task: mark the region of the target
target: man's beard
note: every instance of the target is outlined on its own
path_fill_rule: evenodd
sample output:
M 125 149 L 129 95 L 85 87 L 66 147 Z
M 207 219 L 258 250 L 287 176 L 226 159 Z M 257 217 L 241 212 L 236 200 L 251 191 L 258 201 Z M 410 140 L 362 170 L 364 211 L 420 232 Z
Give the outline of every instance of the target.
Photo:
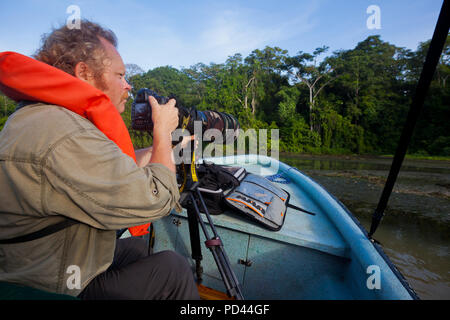
M 94 77 L 94 81 L 96 88 L 104 92 L 108 90 L 109 88 L 108 86 L 104 80 L 103 75 L 102 75 L 98 77 Z
M 127 91 L 126 90 L 122 96 L 122 99 L 120 100 L 127 101 L 129 98 L 129 92 Z
M 109 87 L 104 80 L 103 75 L 99 76 L 101 77 L 95 77 L 94 80 L 96 88 L 102 91 L 103 92 L 105 92 L 109 90 Z M 126 91 L 122 94 L 121 98 L 120 103 L 124 101 L 126 102 L 129 98 L 129 93 L 130 92 Z

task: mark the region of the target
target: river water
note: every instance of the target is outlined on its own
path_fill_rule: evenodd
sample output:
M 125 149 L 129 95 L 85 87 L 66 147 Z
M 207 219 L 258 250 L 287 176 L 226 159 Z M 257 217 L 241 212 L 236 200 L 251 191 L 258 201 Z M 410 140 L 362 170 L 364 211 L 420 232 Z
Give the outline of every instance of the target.
M 390 198 L 384 217 L 374 236 L 382 245 L 385 252 L 411 285 L 421 299 L 450 299 L 450 161 L 420 160 L 408 160 L 404 162 Z M 341 201 L 358 219 L 368 231 L 370 227 L 371 216 L 376 207 L 382 192 L 393 159 L 380 157 L 330 156 L 316 156 L 281 154 L 279 160 L 297 168 L 318 182 Z

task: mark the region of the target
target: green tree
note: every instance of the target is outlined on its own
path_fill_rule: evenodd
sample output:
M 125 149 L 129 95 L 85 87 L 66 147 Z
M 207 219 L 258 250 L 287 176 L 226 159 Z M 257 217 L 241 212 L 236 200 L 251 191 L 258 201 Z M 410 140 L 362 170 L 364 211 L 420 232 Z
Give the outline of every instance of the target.
M 245 87 L 249 87 L 251 99 L 251 106 L 252 114 L 256 114 L 259 105 L 263 111 L 270 114 L 277 111 L 273 108 L 275 100 L 273 98 L 278 90 L 278 86 L 277 84 L 281 82 L 281 71 L 282 73 L 284 63 L 288 56 L 287 51 L 277 47 L 272 48 L 272 47 L 267 46 L 262 50 L 256 49 L 244 60 L 248 68 L 247 71 L 248 75 L 247 76 L 248 81 Z
M 16 107 L 16 103 L 15 102 L 4 95 L 0 93 L 0 130 L 3 128 L 9 116 L 14 112 Z
M 354 49 L 336 52 L 327 60 L 340 76 L 325 90 L 329 101 L 334 105 L 334 109 L 340 114 L 349 119 L 351 124 L 361 126 L 367 150 L 377 150 L 381 152 L 393 152 L 397 143 L 407 110 L 410 97 L 408 93 L 408 87 L 405 82 L 405 74 L 407 50 L 395 46 L 381 40 L 379 36 L 371 36 L 359 43 Z
M 324 57 L 328 50 L 326 46 L 316 49 L 312 54 L 301 52 L 291 58 L 285 50 L 269 47 L 254 50 L 245 58 L 239 52 L 229 57 L 224 63 L 208 65 L 201 63 L 179 70 L 168 66 L 156 68 L 145 73 L 129 74 L 135 91 L 140 88 L 147 87 L 163 95 L 175 95 L 178 101 L 185 106 L 196 106 L 201 110 L 207 109 L 227 112 L 237 116 L 242 129 L 280 128 L 280 150 L 293 152 L 360 153 L 369 152 L 376 153 L 394 152 L 406 117 L 429 45 L 429 41 L 422 43 L 415 52 L 381 40 L 380 36 L 370 36 L 351 49 L 338 51 Z M 409 151 L 433 154 L 448 154 L 450 150 L 449 126 L 450 120 L 448 111 L 450 98 L 448 82 L 450 49 L 448 40 L 425 104 L 424 113 L 420 118 Z M 150 141 L 148 135 L 131 131 L 133 142 L 139 146 L 146 146 Z M 124 113 L 124 119 L 129 126 L 129 114 Z
M 299 90 L 294 86 L 285 86 L 280 89 L 276 95 L 276 96 L 280 101 L 278 105 L 278 118 L 281 124 L 296 114 L 296 108 L 300 94 Z
M 329 49 L 329 47 L 324 46 L 319 48 L 318 48 L 311 54 L 300 51 L 296 56 L 287 58 L 285 66 L 291 76 L 294 82 L 299 82 L 307 86 L 309 90 L 309 123 L 311 132 L 314 131 L 318 132 L 320 128 L 320 122 L 315 121 L 316 105 L 318 94 L 337 76 L 333 74 L 334 70 L 326 59 L 319 63 L 318 61 L 318 57 Z

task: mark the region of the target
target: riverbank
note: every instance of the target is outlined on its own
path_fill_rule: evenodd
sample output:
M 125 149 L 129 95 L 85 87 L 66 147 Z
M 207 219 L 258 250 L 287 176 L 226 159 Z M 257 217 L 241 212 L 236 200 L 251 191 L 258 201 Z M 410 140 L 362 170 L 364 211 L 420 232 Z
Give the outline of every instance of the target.
M 426 159 L 413 157 L 405 159 L 388 203 L 383 221 L 387 223 L 398 223 L 405 222 L 409 224 L 414 223 L 424 232 L 436 232 L 446 239 L 450 237 L 450 161 L 439 159 Z M 378 203 L 393 159 L 385 156 L 313 155 L 280 153 L 280 160 L 294 166 L 321 184 L 331 193 L 347 206 L 352 213 L 359 218 L 366 220 L 370 218 Z
M 375 155 L 366 155 L 344 154 L 320 154 L 322 153 L 313 154 L 285 152 L 279 152 L 280 156 L 286 157 L 290 157 L 312 159 L 322 159 L 320 158 L 328 159 L 326 158 L 335 159 L 346 159 L 350 160 L 367 159 L 371 160 L 378 159 L 387 159 L 392 162 L 394 155 L 389 154 Z M 419 154 L 407 154 L 405 157 L 405 161 L 429 161 L 448 162 L 447 167 L 450 167 L 450 156 L 431 156 Z

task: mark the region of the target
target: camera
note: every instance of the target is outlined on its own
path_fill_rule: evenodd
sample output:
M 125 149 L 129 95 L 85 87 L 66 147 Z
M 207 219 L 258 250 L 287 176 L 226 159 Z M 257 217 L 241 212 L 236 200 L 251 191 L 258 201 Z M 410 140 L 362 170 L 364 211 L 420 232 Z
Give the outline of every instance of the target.
M 175 107 L 178 108 L 179 119 L 178 128 L 184 129 L 188 131 L 190 135 L 194 134 L 194 121 L 201 121 L 201 133 L 205 142 L 209 139 L 203 134 L 209 129 L 217 129 L 222 135 L 224 144 L 236 140 L 239 132 L 239 122 L 235 117 L 229 114 L 221 112 L 208 110 L 204 111 L 197 110 L 195 107 L 187 108 L 181 105 L 177 101 Z M 143 88 L 138 91 L 135 99 L 132 105 L 131 114 L 132 129 L 140 131 L 152 132 L 153 128 L 152 115 L 152 109 L 148 100 L 149 96 L 153 96 L 161 106 L 165 104 L 173 97 L 160 96 L 154 91 L 147 88 Z

